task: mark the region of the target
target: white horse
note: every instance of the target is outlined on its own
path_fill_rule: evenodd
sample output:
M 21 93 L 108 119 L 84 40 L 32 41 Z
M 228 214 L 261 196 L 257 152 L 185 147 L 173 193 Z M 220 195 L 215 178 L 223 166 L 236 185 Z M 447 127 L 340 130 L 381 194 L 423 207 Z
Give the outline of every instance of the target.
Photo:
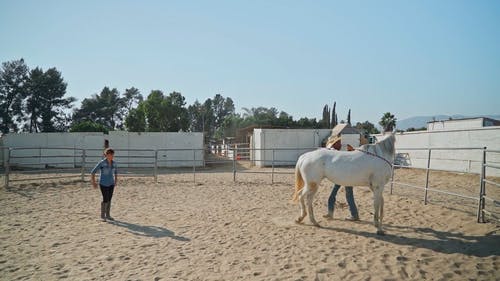
M 395 150 L 395 136 L 391 133 L 381 140 L 374 144 L 366 144 L 351 152 L 326 149 L 320 149 L 305 153 L 299 157 L 295 169 L 295 191 L 293 199 L 295 202 L 299 199 L 300 205 L 301 213 L 296 222 L 300 224 L 309 211 L 309 220 L 316 226 L 320 226 L 314 218 L 313 207 L 312 205 L 314 196 L 322 179 L 327 178 L 334 183 L 345 186 L 369 186 L 374 195 L 374 223 L 377 228 L 377 234 L 383 235 L 382 225 L 383 211 L 383 189 L 386 183 L 390 180 L 392 173 L 392 165 L 394 160 Z M 307 201 L 307 210 L 306 212 L 305 198 Z

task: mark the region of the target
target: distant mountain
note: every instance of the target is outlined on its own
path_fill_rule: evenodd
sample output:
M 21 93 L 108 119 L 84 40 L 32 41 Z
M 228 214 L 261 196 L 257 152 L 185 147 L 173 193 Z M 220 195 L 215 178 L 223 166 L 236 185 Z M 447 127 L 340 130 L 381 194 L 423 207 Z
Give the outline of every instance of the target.
M 486 117 L 498 120 L 500 120 L 500 115 L 476 115 L 472 116 L 458 115 L 436 115 L 434 116 L 422 116 L 412 117 L 400 120 L 397 119 L 396 128 L 400 130 L 406 130 L 409 128 L 414 128 L 419 129 L 417 128 L 427 127 L 427 122 L 435 120 L 438 121 L 443 120 L 447 120 L 451 118 L 454 119 L 472 118 L 481 117 Z

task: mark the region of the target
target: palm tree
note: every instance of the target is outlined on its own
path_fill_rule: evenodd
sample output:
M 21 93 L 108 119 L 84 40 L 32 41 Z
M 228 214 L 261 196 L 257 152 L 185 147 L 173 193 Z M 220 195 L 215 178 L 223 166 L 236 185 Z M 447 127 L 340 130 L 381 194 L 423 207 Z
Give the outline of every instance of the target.
M 379 123 L 382 127 L 383 128 L 383 132 L 387 132 L 388 131 L 392 132 L 396 125 L 396 122 L 397 120 L 394 115 L 389 112 L 386 112 L 382 117 Z

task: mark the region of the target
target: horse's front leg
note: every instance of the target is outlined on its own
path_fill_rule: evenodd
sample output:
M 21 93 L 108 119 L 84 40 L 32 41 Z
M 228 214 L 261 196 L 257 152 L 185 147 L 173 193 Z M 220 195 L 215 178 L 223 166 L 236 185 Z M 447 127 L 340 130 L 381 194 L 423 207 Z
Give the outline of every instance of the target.
M 300 208 L 301 212 L 300 216 L 296 219 L 296 223 L 302 223 L 303 220 L 307 214 L 306 209 L 304 198 L 305 196 L 304 192 L 306 192 L 305 189 L 301 191 L 299 196 Z
M 380 186 L 376 186 L 374 189 L 374 224 L 376 228 L 377 226 L 377 234 L 380 235 L 384 235 L 384 232 L 382 228 L 382 219 L 383 201 L 383 197 L 382 193 L 381 188 Z

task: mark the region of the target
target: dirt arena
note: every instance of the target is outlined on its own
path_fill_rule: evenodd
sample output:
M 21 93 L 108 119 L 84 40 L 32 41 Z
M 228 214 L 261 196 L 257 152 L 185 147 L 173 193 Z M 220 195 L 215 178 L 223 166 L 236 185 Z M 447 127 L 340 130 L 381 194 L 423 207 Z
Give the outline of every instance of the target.
M 109 224 L 99 220 L 100 191 L 91 188 L 89 181 L 53 180 L 14 183 L 11 188 L 0 188 L 0 280 L 299 280 L 500 280 L 500 226 L 495 223 L 476 224 L 476 202 L 430 193 L 428 206 L 423 204 L 423 191 L 396 187 L 392 195 L 386 186 L 384 216 L 385 236 L 377 236 L 372 221 L 372 193 L 366 187 L 355 187 L 355 196 L 361 218 L 360 222 L 344 221 L 348 213 L 343 189 L 339 192 L 334 221 L 323 219 L 331 184 L 324 180 L 315 200 L 315 213 L 321 228 L 311 226 L 307 216 L 303 225 L 295 224 L 294 220 L 299 214 L 299 206 L 290 202 L 293 192 L 293 175 L 276 175 L 271 185 L 271 174 L 237 174 L 237 181 L 233 183 L 233 173 L 198 173 L 194 184 L 192 174 L 161 174 L 156 185 L 152 178 L 121 178 L 115 190 L 111 214 L 117 220 Z M 478 176 L 434 172 L 431 176 L 431 187 L 477 196 Z M 425 173 L 413 170 L 396 170 L 395 180 L 425 185 Z

